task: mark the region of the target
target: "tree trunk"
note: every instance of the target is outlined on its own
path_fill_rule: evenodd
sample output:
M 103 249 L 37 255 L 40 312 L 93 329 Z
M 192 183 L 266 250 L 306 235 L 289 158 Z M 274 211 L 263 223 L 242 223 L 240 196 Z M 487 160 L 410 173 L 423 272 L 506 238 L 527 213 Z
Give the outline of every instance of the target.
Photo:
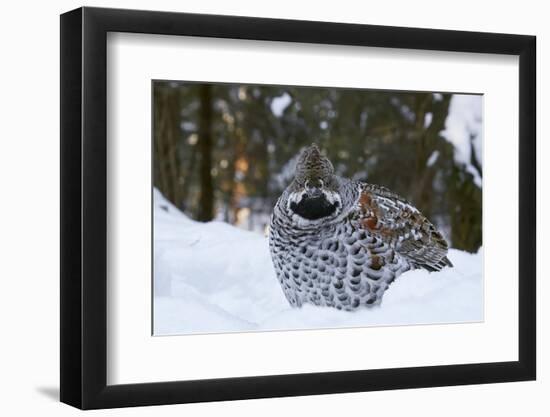
M 200 99 L 201 107 L 200 112 L 199 135 L 198 145 L 201 158 L 200 171 L 200 185 L 199 212 L 196 219 L 205 222 L 214 219 L 214 189 L 212 175 L 212 153 L 213 149 L 212 130 L 213 117 L 212 116 L 212 86 L 208 84 L 202 84 L 200 87 Z
M 155 176 L 154 181 L 155 185 L 163 194 L 167 199 L 179 207 L 181 203 L 179 181 L 178 183 L 179 160 L 177 154 L 177 146 L 179 138 L 179 114 L 178 91 L 175 89 L 170 89 L 165 86 L 159 86 L 155 93 L 155 117 L 154 121 L 155 125 L 155 145 L 154 149 L 155 155 Z

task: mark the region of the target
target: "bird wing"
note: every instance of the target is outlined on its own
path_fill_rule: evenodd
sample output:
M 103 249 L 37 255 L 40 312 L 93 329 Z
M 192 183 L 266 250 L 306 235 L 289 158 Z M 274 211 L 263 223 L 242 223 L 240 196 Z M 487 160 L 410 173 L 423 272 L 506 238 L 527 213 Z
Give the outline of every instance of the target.
M 363 184 L 358 202 L 358 227 L 366 229 L 373 234 L 395 248 L 396 252 L 405 257 L 414 267 L 422 268 L 432 271 L 438 271 L 447 266 L 453 266 L 447 257 L 448 244 L 443 236 L 436 228 L 422 213 L 406 200 L 384 187 L 368 184 Z

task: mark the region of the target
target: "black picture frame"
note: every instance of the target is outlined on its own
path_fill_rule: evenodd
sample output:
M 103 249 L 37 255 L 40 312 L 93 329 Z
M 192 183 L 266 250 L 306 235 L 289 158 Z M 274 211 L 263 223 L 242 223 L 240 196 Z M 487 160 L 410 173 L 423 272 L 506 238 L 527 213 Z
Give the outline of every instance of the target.
M 84 7 L 61 15 L 61 310 L 61 401 L 82 409 L 88 409 L 336 393 L 533 380 L 536 376 L 536 133 L 535 128 L 536 88 L 536 38 L 532 36 L 288 20 L 96 8 Z M 107 385 L 107 303 L 107 182 L 106 41 L 108 32 L 121 32 L 362 46 L 514 55 L 519 56 L 519 273 L 519 361 L 369 370 L 264 376 L 120 385 Z

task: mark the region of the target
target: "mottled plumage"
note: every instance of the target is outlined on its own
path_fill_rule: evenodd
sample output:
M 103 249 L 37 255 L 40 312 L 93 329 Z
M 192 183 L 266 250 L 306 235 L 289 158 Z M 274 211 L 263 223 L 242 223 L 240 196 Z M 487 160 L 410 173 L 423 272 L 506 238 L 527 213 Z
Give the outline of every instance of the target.
M 435 272 L 446 266 L 452 266 L 446 255 L 449 247 L 442 235 L 417 209 L 404 199 L 384 187 L 350 180 L 335 175 L 331 162 L 321 154 L 317 146 L 313 145 L 303 151 L 297 163 L 294 180 L 283 193 L 275 205 L 270 226 L 270 250 L 277 277 L 290 304 L 297 307 L 307 303 L 347 310 L 380 304 L 383 294 L 396 277 L 409 269 L 422 268 Z

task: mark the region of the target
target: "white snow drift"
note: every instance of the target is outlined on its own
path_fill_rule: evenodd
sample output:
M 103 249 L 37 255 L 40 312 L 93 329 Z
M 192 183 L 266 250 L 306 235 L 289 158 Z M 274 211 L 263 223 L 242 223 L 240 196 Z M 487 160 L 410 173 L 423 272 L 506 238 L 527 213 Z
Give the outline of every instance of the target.
M 449 257 L 455 266 L 436 273 L 419 270 L 407 272 L 399 277 L 387 291 L 380 306 L 351 312 L 307 305 L 300 309 L 291 308 L 285 298 L 274 273 L 269 253 L 267 238 L 255 233 L 242 230 L 221 222 L 200 223 L 191 220 L 181 213 L 155 189 L 154 198 L 154 335 L 298 329 L 340 327 L 470 322 L 483 320 L 482 253 L 471 254 L 451 249 Z

